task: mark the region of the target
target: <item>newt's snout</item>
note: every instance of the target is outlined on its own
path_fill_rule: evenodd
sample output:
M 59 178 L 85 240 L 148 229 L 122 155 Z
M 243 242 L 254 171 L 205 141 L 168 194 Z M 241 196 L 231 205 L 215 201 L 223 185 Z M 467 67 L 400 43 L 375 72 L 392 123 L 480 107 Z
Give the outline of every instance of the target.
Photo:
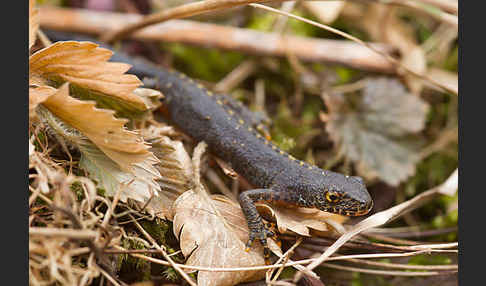
M 349 216 L 359 216 L 367 214 L 372 209 L 373 205 L 373 201 L 369 193 L 366 188 L 363 179 L 359 177 L 347 177 L 347 182 L 344 186 L 344 191 L 347 195 L 349 201 L 347 207 L 345 214 Z
M 360 216 L 369 213 L 373 206 L 373 201 L 362 179 L 358 177 L 351 177 L 340 174 L 334 173 L 332 183 L 327 185 L 324 184 L 323 190 L 317 197 L 316 203 L 315 207 L 328 212 L 349 216 Z

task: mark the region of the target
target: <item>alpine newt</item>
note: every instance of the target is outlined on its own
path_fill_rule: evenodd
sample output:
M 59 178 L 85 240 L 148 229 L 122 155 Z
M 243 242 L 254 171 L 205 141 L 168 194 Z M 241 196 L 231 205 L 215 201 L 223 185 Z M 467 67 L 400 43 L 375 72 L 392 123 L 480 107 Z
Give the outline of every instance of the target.
M 283 151 L 257 131 L 258 121 L 254 121 L 249 110 L 228 96 L 213 93 L 182 73 L 168 70 L 145 61 L 131 57 L 121 52 L 116 52 L 111 60 L 131 64 L 132 68 L 128 71 L 142 78 L 147 77 L 153 79 L 154 86 L 149 87 L 158 89 L 165 95 L 164 104 L 168 108 L 170 119 L 178 128 L 198 141 L 205 141 L 212 153 L 226 162 L 239 174 L 258 188 L 242 192 L 239 196 L 239 201 L 249 227 L 249 238 L 246 246 L 248 250 L 256 238 L 263 246 L 265 258 L 269 256 L 266 238 L 275 235 L 268 230 L 256 208 L 254 203 L 263 202 L 300 207 L 307 207 L 348 216 L 357 216 L 367 214 L 374 204 L 361 177 L 349 176 L 322 169 L 299 160 Z M 97 42 L 93 39 L 72 34 L 45 31 L 52 40 L 84 40 Z M 107 48 L 114 50 L 105 44 L 97 43 Z

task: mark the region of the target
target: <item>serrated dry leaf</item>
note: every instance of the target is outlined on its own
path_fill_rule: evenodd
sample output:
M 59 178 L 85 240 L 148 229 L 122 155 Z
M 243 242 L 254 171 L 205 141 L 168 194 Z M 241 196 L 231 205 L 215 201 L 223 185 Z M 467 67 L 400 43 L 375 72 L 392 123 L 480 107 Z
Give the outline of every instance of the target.
M 155 162 L 148 160 L 139 163 L 133 164 L 133 172 L 129 173 L 120 169 L 120 167 L 92 143 L 78 145 L 81 153 L 80 167 L 87 171 L 90 177 L 94 179 L 98 182 L 98 186 L 104 189 L 107 196 L 114 196 L 121 187 L 120 200 L 124 202 L 128 199 L 132 199 L 142 203 L 146 202 L 151 198 L 156 199 L 167 206 L 171 205 L 173 201 L 167 197 L 161 192 L 160 187 L 155 180 L 159 179 L 160 175 L 153 165 Z
M 88 138 L 109 157 L 119 165 L 122 170 L 128 171 L 132 170 L 132 164 L 139 163 L 148 160 L 156 163 L 156 158 L 148 151 L 148 147 L 140 136 L 133 132 L 127 130 L 124 126 L 127 121 L 126 119 L 118 119 L 113 116 L 114 111 L 95 108 L 95 102 L 82 101 L 69 96 L 69 84 L 67 83 L 60 87 L 58 92 L 47 98 L 42 104 L 57 117 L 72 127 L 78 130 Z
M 57 91 L 58 90 L 54 88 L 49 86 L 32 86 L 30 87 L 29 88 L 29 118 L 31 118 L 35 117 L 35 110 L 38 105 L 43 102 L 50 96 L 56 93 Z
M 329 118 L 327 122 L 326 129 L 342 153 L 357 164 L 359 174 L 371 180 L 377 177 L 389 184 L 395 186 L 415 172 L 415 165 L 419 159 L 419 154 L 413 149 L 416 142 L 412 142 L 406 137 L 423 129 L 427 112 L 429 108 L 427 104 L 417 96 L 406 92 L 403 86 L 396 79 L 378 78 L 368 80 L 362 96 L 353 108 L 343 95 L 330 95 L 325 98 L 325 103 L 329 110 Z
M 85 89 L 97 92 L 114 100 L 118 100 L 139 110 L 147 110 L 144 101 L 132 92 L 143 83 L 134 75 L 124 74 L 131 66 L 125 63 L 107 62 L 114 52 L 107 49 L 99 47 L 96 43 L 86 42 L 67 41 L 63 42 L 57 42 L 33 54 L 29 60 L 29 78 L 44 78 L 44 83 L 48 80 L 52 80 L 56 82 L 68 82 Z
M 192 185 L 193 172 L 191 159 L 184 148 L 182 142 L 173 140 L 165 136 L 159 136 L 155 138 L 145 137 L 152 145 L 151 150 L 160 162 L 155 166 L 161 176 L 157 181 L 161 189 L 161 195 L 152 199 L 146 206 L 147 211 L 159 217 L 173 220 L 173 214 L 170 210 L 173 203 L 179 195 L 188 190 Z M 145 132 L 155 134 L 157 127 L 149 126 Z
M 161 101 L 159 100 L 163 98 L 163 94 L 159 91 L 154 89 L 144 88 L 136 88 L 133 92 L 133 93 L 141 98 L 145 104 L 147 110 L 154 110 L 161 106 Z
M 117 163 L 115 162 L 104 153 L 83 134 L 67 124 L 42 105 L 38 110 L 39 116 L 56 134 L 78 148 L 81 153 L 81 158 L 79 164 L 82 169 L 88 172 L 89 177 L 98 182 L 98 187 L 104 189 L 107 196 L 114 196 L 120 189 L 120 200 L 125 201 L 131 199 L 145 204 L 150 199 L 156 199 L 170 206 L 174 199 L 169 200 L 165 194 L 161 192 L 160 187 L 156 180 L 160 179 L 160 174 L 154 166 L 157 162 L 155 158 L 149 157 L 142 162 L 131 164 L 132 172 L 128 172 L 121 169 Z
M 37 8 L 35 8 L 35 0 L 29 0 L 29 52 L 36 40 L 36 35 L 39 25 L 39 17 L 38 13 L 39 13 Z
M 278 229 L 280 233 L 284 233 L 288 230 L 303 236 L 310 236 L 310 230 L 313 229 L 323 232 L 332 230 L 329 226 L 328 221 L 331 220 L 335 223 L 341 224 L 346 221 L 348 217 L 321 211 L 316 209 L 302 208 L 287 208 L 279 206 L 269 206 L 265 204 L 257 204 L 257 208 L 261 214 L 267 213 L 272 216 L 275 217 Z
M 186 265 L 213 267 L 243 267 L 264 265 L 261 245 L 256 244 L 249 252 L 245 252 L 245 243 L 248 238 L 248 231 L 244 217 L 239 207 L 229 203 L 218 200 L 207 202 L 205 198 L 192 191 L 187 191 L 178 198 L 174 204 L 174 234 L 180 238 L 180 248 L 187 259 Z M 218 272 L 198 271 L 198 285 L 230 286 L 243 282 L 256 280 L 264 277 L 265 271 Z M 221 217 L 213 211 L 210 203 L 220 212 Z

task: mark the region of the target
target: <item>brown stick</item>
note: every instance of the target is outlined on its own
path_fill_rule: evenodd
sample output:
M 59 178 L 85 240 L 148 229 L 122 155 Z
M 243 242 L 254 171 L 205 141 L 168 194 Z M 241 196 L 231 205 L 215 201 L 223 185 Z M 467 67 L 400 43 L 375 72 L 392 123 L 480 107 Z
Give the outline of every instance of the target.
M 251 54 L 277 56 L 285 56 L 292 54 L 304 61 L 319 61 L 346 65 L 358 69 L 387 73 L 396 73 L 394 66 L 381 56 L 361 45 L 348 40 L 331 40 L 281 35 L 274 33 L 266 33 L 248 29 L 236 28 L 185 20 L 171 20 L 166 22 L 147 27 L 134 33 L 128 37 L 141 40 L 175 42 L 239 51 Z M 99 35 L 114 30 L 123 25 L 137 22 L 143 17 L 139 15 L 107 12 L 98 12 L 79 9 L 68 9 L 48 7 L 42 7 L 40 11 L 40 23 L 41 27 L 59 30 L 88 33 Z M 371 44 L 376 48 L 388 54 L 395 52 L 395 48 L 382 44 Z

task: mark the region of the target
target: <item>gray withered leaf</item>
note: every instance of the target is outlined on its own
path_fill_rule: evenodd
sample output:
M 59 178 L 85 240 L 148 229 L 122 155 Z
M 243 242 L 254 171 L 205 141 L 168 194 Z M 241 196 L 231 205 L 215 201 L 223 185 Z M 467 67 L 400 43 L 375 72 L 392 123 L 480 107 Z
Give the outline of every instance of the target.
M 417 133 L 424 128 L 426 116 L 429 108 L 428 104 L 418 97 L 408 92 L 398 80 L 384 77 L 380 77 L 367 80 L 361 95 L 357 97 L 338 94 L 330 94 L 325 97 L 325 103 L 329 111 L 329 117 L 327 121 L 326 129 L 343 154 L 356 163 L 358 174 L 368 179 L 380 179 L 389 184 L 395 186 L 415 173 L 415 166 L 419 158 L 417 150 Z

